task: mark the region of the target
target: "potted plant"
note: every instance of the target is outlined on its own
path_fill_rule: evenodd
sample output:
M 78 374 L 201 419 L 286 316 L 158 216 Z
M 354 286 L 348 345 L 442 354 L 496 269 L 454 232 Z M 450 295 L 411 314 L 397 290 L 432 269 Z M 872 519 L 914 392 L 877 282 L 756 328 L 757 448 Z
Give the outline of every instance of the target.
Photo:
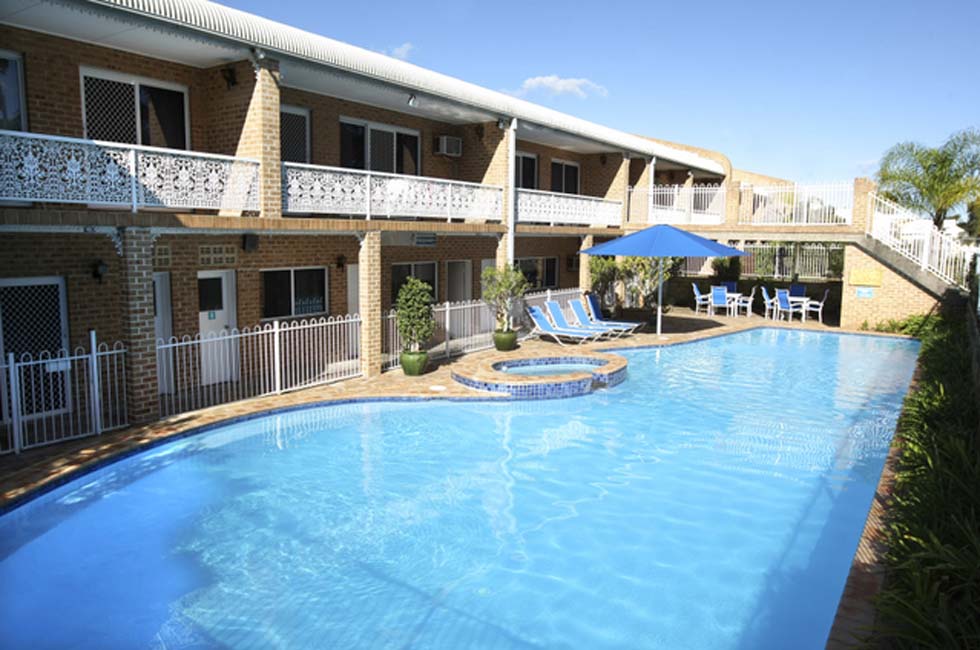
M 432 289 L 428 284 L 414 277 L 409 277 L 399 290 L 396 302 L 396 322 L 403 348 L 400 357 L 401 366 L 405 375 L 416 376 L 424 373 L 428 360 L 428 353 L 420 347 L 433 335 L 435 328 L 432 307 Z
M 513 313 L 517 304 L 523 297 L 530 285 L 521 271 L 510 266 L 501 269 L 490 267 L 486 268 L 482 273 L 483 291 L 483 298 L 494 310 L 497 328 L 493 336 L 495 348 L 500 351 L 507 351 L 514 350 L 517 346 L 517 334 L 513 329 Z

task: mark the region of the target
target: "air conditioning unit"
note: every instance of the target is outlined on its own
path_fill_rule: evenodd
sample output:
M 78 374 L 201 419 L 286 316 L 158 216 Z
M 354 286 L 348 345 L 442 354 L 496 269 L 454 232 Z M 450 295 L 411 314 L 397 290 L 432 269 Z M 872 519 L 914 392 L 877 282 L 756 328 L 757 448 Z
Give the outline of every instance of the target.
M 413 245 L 417 247 L 434 247 L 436 244 L 436 233 L 414 233 L 413 240 Z
M 462 140 L 460 137 L 445 135 L 441 135 L 437 137 L 436 146 L 436 153 L 451 157 L 460 157 L 462 154 Z

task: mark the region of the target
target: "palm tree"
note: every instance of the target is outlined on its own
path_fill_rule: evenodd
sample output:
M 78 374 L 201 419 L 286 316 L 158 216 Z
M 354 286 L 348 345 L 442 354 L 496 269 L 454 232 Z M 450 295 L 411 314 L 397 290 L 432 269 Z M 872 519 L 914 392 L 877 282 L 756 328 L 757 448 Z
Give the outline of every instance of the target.
M 930 214 L 935 225 L 940 228 L 951 211 L 956 207 L 980 199 L 980 131 L 969 129 L 954 134 L 942 145 L 935 148 L 912 142 L 899 143 L 887 151 L 881 161 L 877 179 L 883 193 L 891 199 L 910 209 Z

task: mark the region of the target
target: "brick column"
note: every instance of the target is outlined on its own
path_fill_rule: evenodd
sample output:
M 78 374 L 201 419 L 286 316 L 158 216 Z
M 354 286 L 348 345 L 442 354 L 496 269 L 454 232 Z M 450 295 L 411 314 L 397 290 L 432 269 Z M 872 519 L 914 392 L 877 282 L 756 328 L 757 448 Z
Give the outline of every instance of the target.
M 589 268 L 589 261 L 592 257 L 588 255 L 579 254 L 579 288 L 583 291 L 591 290 L 592 286 L 591 275 Z M 586 235 L 581 241 L 580 250 L 588 249 L 594 245 L 594 235 Z
M 504 233 L 499 236 L 496 252 L 496 268 L 501 271 L 511 264 L 508 258 L 509 245 L 508 241 L 510 237 L 510 233 Z
M 738 224 L 739 220 L 741 201 L 741 185 L 731 182 L 730 179 L 725 181 L 726 189 L 724 223 L 729 226 L 733 226 Z
M 872 215 L 870 211 L 870 195 L 877 190 L 877 185 L 871 179 L 860 177 L 854 180 L 852 224 L 855 229 L 864 232 L 871 232 L 872 220 Z
M 236 152 L 237 156 L 259 159 L 260 163 L 259 187 L 260 195 L 260 216 L 270 218 L 282 217 L 280 133 L 280 100 L 278 62 L 270 59 L 263 59 L 254 63 L 255 81 Z
M 381 301 L 382 268 L 381 263 L 381 234 L 379 230 L 365 233 L 360 246 L 358 261 L 359 283 L 359 307 L 361 319 L 361 368 L 364 377 L 375 377 L 381 373 L 383 339 Z
M 159 417 L 156 354 L 153 283 L 153 240 L 148 228 L 127 228 L 122 231 L 124 318 L 123 336 L 127 346 L 126 361 L 126 395 L 130 423 L 138 423 L 151 421 Z

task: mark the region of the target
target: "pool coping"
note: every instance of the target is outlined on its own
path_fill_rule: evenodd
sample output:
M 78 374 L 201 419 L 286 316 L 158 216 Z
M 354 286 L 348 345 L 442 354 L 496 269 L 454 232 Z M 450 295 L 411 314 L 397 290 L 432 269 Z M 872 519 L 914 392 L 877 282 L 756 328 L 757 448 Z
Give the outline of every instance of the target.
M 884 577 L 883 551 L 880 536 L 884 513 L 895 482 L 895 468 L 901 454 L 901 447 L 896 428 L 845 584 L 826 644 L 829 650 L 841 650 L 861 645 L 860 633 L 868 633 L 875 620 L 873 600 L 881 588 Z M 40 481 L 12 497 L 0 494 L 0 516 L 7 515 L 36 499 L 73 481 L 130 457 L 175 442 L 226 426 L 259 418 L 300 410 L 338 405 L 380 402 L 499 402 L 514 401 L 514 397 L 504 394 L 488 392 L 481 394 L 461 396 L 429 395 L 374 395 L 317 399 L 305 402 L 265 408 L 171 431 L 84 462 L 56 476 Z M 885 332 L 818 329 L 771 323 L 762 323 L 716 331 L 698 331 L 688 338 L 678 340 L 667 337 L 653 342 L 622 346 L 626 341 L 606 342 L 590 349 L 558 348 L 554 352 L 580 356 L 590 353 L 611 354 L 616 352 L 680 346 L 761 329 L 807 331 L 844 336 L 861 336 L 916 340 L 914 336 Z M 917 357 L 915 372 L 906 393 L 906 397 L 918 388 L 920 365 Z M 225 404 L 192 413 L 198 413 L 221 409 Z M 247 403 L 280 395 L 243 400 Z M 137 430 L 149 425 L 135 425 L 129 430 Z M 904 415 L 904 406 L 899 415 L 899 422 Z M 99 440 L 95 436 L 81 440 Z

